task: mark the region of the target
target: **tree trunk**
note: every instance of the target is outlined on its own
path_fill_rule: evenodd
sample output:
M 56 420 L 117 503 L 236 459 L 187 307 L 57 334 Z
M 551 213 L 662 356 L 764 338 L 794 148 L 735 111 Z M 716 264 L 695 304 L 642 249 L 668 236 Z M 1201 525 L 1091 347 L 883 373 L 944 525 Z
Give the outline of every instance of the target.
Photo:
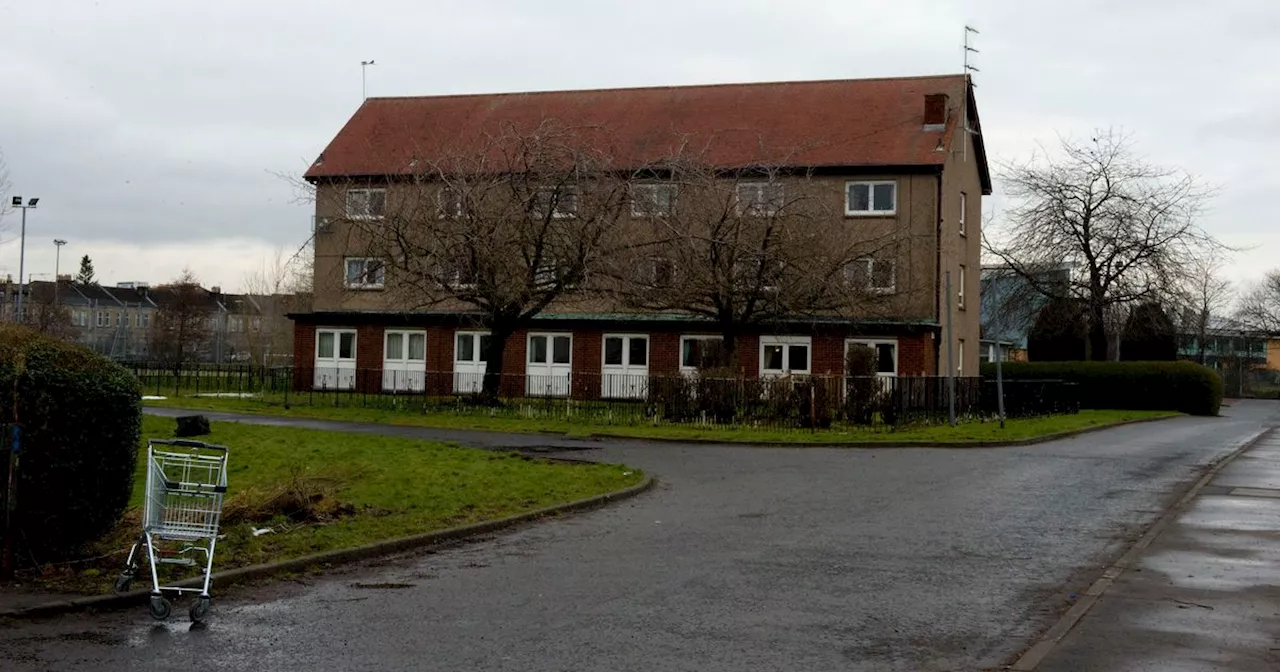
M 486 364 L 481 394 L 481 402 L 488 405 L 497 405 L 499 398 L 504 369 L 504 355 L 507 342 L 511 336 L 513 330 L 507 329 L 491 329 L 488 347 L 485 352 Z
M 1090 361 L 1108 361 L 1108 338 L 1105 321 L 1105 313 L 1104 306 L 1100 304 L 1090 305 L 1089 344 L 1090 350 L 1086 357 Z

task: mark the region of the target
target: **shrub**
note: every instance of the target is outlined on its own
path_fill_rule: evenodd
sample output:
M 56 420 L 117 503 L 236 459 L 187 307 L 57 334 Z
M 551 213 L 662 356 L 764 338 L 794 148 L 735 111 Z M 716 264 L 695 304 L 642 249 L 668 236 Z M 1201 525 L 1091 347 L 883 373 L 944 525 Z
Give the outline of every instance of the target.
M 861 425 L 868 425 L 872 424 L 882 387 L 876 376 L 876 356 L 873 348 L 863 345 L 852 345 L 848 350 L 845 361 L 848 378 L 844 407 L 845 416 L 850 423 Z
M 1072 299 L 1060 298 L 1051 300 L 1040 310 L 1032 327 L 1028 334 L 1028 358 L 1034 362 L 1067 361 L 1084 361 L 1087 357 L 1087 325 L 1084 312 L 1079 302 Z
M 1223 396 L 1223 383 L 1221 377 L 1211 369 L 1191 362 L 1004 362 L 1002 375 L 1009 380 L 1061 380 L 1076 383 L 1080 408 L 1136 410 L 1173 410 L 1195 415 L 1217 415 Z M 982 370 L 984 378 L 994 378 L 994 365 L 984 364 Z
M 1122 361 L 1176 361 L 1178 348 L 1176 328 L 1161 306 L 1155 303 L 1137 305 L 1130 313 L 1123 328 L 1119 356 Z
M 117 522 L 130 498 L 137 456 L 141 419 L 140 389 L 131 372 L 105 358 L 74 345 L 54 340 L 22 327 L 0 326 L 0 425 L 14 422 L 13 390 L 17 391 L 16 415 L 24 429 L 17 487 L 17 519 L 22 541 L 39 562 L 72 556 L 85 544 L 99 537 Z M 25 362 L 20 373 L 19 359 Z

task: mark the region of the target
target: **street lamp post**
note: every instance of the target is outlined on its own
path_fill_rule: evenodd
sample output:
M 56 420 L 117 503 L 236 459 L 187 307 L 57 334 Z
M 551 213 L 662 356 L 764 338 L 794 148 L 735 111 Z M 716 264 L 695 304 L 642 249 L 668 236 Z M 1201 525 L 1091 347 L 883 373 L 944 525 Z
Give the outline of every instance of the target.
M 40 198 L 28 198 L 24 206 L 22 197 L 15 195 L 12 199 L 12 206 L 22 210 L 20 241 L 20 265 L 18 283 L 18 292 L 15 317 L 17 322 L 26 322 L 23 318 L 23 301 L 25 290 L 24 282 L 25 264 L 25 231 L 27 210 L 36 208 Z
M 58 298 L 60 278 L 60 253 L 61 247 L 65 245 L 68 241 L 60 239 L 54 239 L 54 243 L 56 247 L 55 262 L 54 298 L 54 307 L 57 311 L 58 303 Z

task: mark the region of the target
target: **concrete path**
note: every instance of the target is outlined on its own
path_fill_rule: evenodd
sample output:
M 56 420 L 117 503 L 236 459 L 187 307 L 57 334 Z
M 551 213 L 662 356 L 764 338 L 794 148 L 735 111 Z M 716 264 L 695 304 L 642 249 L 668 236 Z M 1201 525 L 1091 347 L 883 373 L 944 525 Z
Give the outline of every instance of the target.
M 784 449 L 707 446 L 604 444 L 576 456 L 632 464 L 660 477 L 657 490 L 617 506 L 532 526 L 488 541 L 351 568 L 318 577 L 219 595 L 210 626 L 192 629 L 182 618 L 155 625 L 142 609 L 0 625 L 0 670 L 168 669 L 185 664 L 209 670 L 477 670 L 535 672 L 594 670 L 728 671 L 771 670 L 935 671 L 998 669 L 1011 662 L 1149 525 L 1212 464 L 1280 420 L 1280 403 L 1239 403 L 1219 418 L 1183 418 L 1125 427 L 1031 447 L 1000 449 Z M 415 428 L 389 428 L 398 435 Z
M 1203 672 L 1220 670 L 1236 672 L 1273 672 L 1280 669 L 1280 432 L 1276 432 L 1224 468 L 1201 493 L 1146 549 L 1136 566 L 1120 575 L 1087 615 L 1037 668 L 1044 672 Z

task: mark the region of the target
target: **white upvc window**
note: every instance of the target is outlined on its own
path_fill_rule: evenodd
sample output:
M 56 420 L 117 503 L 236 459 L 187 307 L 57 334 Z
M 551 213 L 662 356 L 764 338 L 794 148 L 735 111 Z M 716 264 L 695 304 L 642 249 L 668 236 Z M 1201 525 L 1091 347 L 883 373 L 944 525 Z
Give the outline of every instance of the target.
M 360 189 L 348 189 L 346 193 L 346 214 L 349 219 L 381 219 L 385 216 L 386 190 L 382 188 L 362 188 Z
M 615 398 L 644 399 L 648 394 L 649 337 L 644 334 L 604 334 L 602 344 L 602 398 Z
M 958 226 L 960 235 L 964 236 L 967 234 L 966 227 L 967 195 L 965 192 L 961 192 L 959 205 Z
M 484 373 L 487 366 L 487 352 L 489 347 L 490 333 L 475 331 L 460 331 L 455 333 L 454 354 L 454 392 L 461 394 L 473 394 L 482 391 Z
M 531 396 L 567 396 L 569 391 L 569 378 L 571 370 L 572 335 L 567 333 L 530 333 L 527 338 L 526 393 Z
M 319 389 L 354 389 L 356 380 L 356 331 L 352 329 L 341 329 L 323 328 L 316 331 L 316 341 L 314 386 Z
M 958 342 L 956 365 L 956 376 L 963 376 L 964 369 L 965 349 L 965 341 L 962 337 Z
M 378 289 L 384 287 L 385 279 L 385 267 L 381 259 L 374 258 L 345 258 L 345 287 L 356 289 Z
M 640 218 L 645 217 L 664 217 L 670 215 L 674 207 L 676 195 L 676 186 L 672 184 L 638 184 L 631 187 L 631 211 L 632 217 Z
M 426 332 L 421 330 L 387 330 L 384 335 L 383 389 L 389 391 L 408 391 L 419 392 L 425 390 L 425 378 Z
M 965 265 L 959 265 L 957 296 L 958 308 L 965 309 L 965 296 L 966 274 L 966 269 Z
M 141 310 L 138 316 L 139 322 L 139 326 L 145 328 L 149 327 L 150 323 L 150 312 L 146 310 Z
M 674 265 L 671 259 L 659 256 L 654 256 L 639 259 L 635 269 L 635 279 L 638 284 L 648 287 L 664 288 L 672 285 L 674 274 Z
M 553 218 L 571 218 L 577 216 L 579 204 L 579 193 L 576 186 L 564 186 L 562 187 L 540 187 L 536 192 L 533 212 L 536 217 L 543 217 L 548 211 Z
M 706 365 L 712 343 L 719 344 L 723 342 L 723 337 L 718 335 L 683 335 L 681 339 L 681 352 L 680 368 L 682 372 L 691 373 Z
M 761 182 L 741 183 L 736 185 L 735 189 L 737 213 L 742 216 L 754 216 L 759 217 L 776 216 L 781 210 L 785 201 L 785 186 L 780 182 Z
M 851 181 L 846 183 L 846 200 L 845 215 L 850 216 L 891 216 L 896 214 L 896 191 L 897 183 L 893 181 Z
M 811 336 L 760 336 L 760 369 L 761 377 L 808 374 L 811 370 Z
M 898 375 L 898 343 L 896 338 L 851 338 L 846 340 L 846 355 L 853 347 L 866 347 L 872 349 L 876 365 L 876 375 L 883 377 L 893 377 Z
M 95 317 L 95 327 L 109 327 L 111 317 L 109 311 L 103 310 L 97 310 Z
M 853 261 L 846 268 L 846 279 L 852 288 L 859 290 L 877 294 L 893 294 L 896 290 L 896 264 L 894 258 L 876 257 L 865 257 Z

